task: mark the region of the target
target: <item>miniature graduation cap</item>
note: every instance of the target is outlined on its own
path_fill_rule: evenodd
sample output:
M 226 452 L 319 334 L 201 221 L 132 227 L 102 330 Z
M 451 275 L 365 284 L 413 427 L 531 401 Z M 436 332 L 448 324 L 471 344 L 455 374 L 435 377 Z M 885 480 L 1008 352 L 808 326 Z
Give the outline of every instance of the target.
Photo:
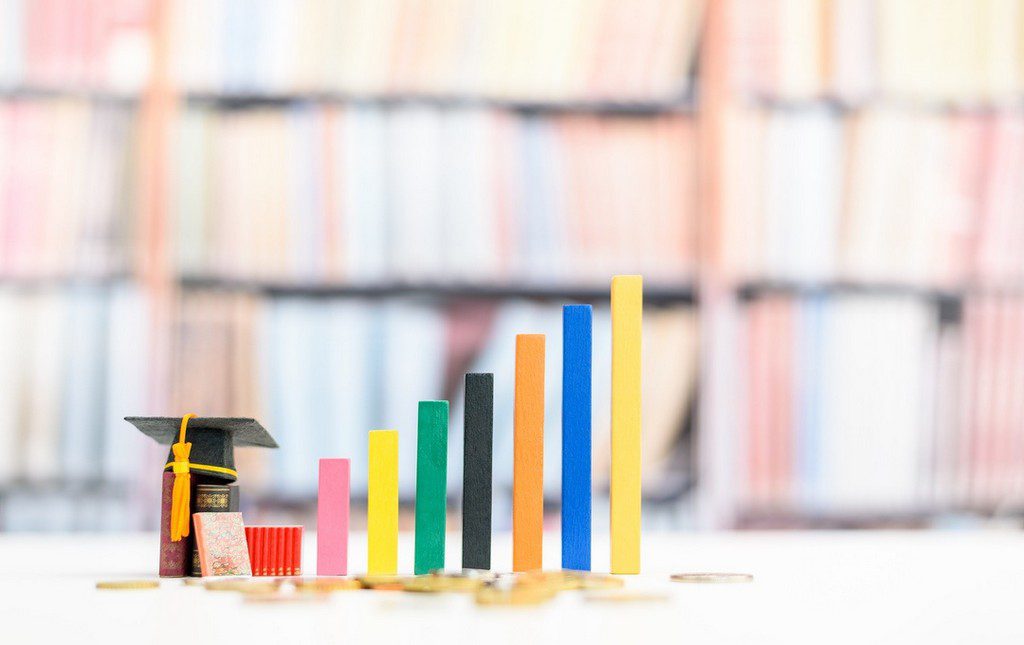
M 250 446 L 272 448 L 279 447 L 274 439 L 259 422 L 251 418 L 198 417 L 192 413 L 181 417 L 125 417 L 127 421 L 143 433 L 162 444 L 171 444 L 171 449 L 164 470 L 172 471 L 175 475 L 171 513 L 171 540 L 175 542 L 189 535 L 191 471 L 230 483 L 238 479 L 234 465 L 233 448 Z

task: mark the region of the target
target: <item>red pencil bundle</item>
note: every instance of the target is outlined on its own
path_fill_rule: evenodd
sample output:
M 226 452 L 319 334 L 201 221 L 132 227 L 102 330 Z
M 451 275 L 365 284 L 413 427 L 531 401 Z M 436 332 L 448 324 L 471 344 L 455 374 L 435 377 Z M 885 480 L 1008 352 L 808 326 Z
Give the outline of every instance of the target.
M 254 576 L 301 576 L 301 555 L 303 526 L 254 526 L 246 528 L 246 536 Z

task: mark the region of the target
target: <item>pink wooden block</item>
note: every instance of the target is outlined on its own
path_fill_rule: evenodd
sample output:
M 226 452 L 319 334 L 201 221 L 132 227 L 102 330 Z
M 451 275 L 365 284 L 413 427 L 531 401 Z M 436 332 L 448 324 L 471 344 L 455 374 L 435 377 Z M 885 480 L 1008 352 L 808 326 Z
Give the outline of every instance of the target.
M 325 458 L 319 460 L 319 482 L 317 528 L 317 574 L 330 576 L 347 575 L 347 562 L 349 527 L 350 491 L 350 459 Z

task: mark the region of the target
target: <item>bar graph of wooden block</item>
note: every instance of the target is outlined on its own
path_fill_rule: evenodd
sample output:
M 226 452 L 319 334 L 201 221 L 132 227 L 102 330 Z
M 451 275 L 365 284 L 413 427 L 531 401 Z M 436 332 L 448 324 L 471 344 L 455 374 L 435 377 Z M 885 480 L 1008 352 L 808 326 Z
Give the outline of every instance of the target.
M 462 509 L 462 565 L 464 569 L 490 569 L 491 565 L 493 407 L 493 373 L 470 373 L 465 376 L 463 496 Z
M 563 309 L 562 437 L 561 534 L 562 549 L 561 554 L 562 568 L 588 571 L 591 567 L 591 447 L 592 425 L 592 307 L 588 305 L 565 305 Z
M 377 430 L 369 432 L 369 448 L 368 452 L 369 466 L 367 511 L 368 573 L 375 575 L 393 575 L 397 573 L 398 529 L 398 432 L 393 430 Z
M 543 464 L 545 337 L 540 334 L 519 334 L 516 339 L 514 410 L 513 524 L 513 570 L 517 572 L 542 569 L 543 511 Z
M 642 278 L 638 276 L 617 276 L 612 279 L 611 293 L 612 353 L 611 436 L 610 522 L 611 572 L 617 574 L 637 574 L 640 570 L 641 513 L 641 356 L 642 334 Z
M 449 401 L 420 401 L 418 411 L 417 457 L 417 478 L 415 508 L 415 544 L 414 573 L 418 575 L 425 574 L 437 569 L 444 569 L 446 519 L 448 430 L 449 414 Z
M 350 459 L 320 459 L 317 513 L 317 575 L 332 576 L 347 576 L 347 563 L 349 532 L 350 490 Z

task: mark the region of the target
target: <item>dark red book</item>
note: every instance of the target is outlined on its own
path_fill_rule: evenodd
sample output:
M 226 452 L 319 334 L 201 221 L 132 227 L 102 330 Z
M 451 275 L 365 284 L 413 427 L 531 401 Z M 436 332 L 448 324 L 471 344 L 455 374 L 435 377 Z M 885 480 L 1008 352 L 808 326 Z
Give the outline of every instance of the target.
M 192 547 L 192 536 L 183 538 L 177 542 L 172 542 L 170 536 L 170 515 L 172 502 L 175 474 L 170 472 L 164 472 L 162 480 L 162 491 L 160 529 L 160 554 L 159 573 L 160 577 L 185 577 L 190 570 L 190 558 Z

